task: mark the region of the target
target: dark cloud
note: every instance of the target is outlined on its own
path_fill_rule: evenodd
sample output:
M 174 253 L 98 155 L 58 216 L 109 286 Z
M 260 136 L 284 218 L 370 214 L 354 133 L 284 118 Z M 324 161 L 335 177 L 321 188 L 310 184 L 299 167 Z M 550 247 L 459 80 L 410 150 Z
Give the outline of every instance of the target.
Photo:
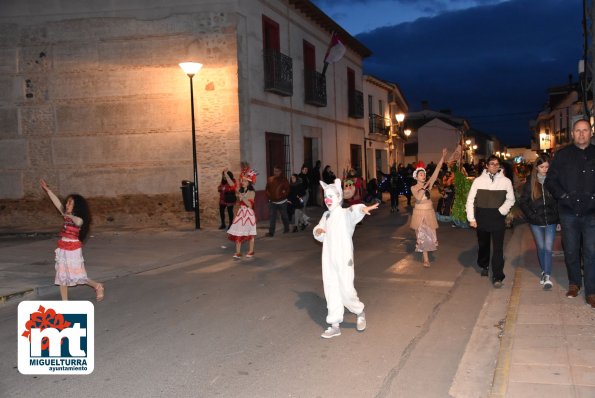
M 535 117 L 547 98 L 547 87 L 565 84 L 571 72 L 576 77 L 577 64 L 582 52 L 582 39 L 581 28 L 582 8 L 580 0 L 514 0 L 499 4 L 446 13 L 432 18 L 421 18 L 413 22 L 378 29 L 356 36 L 375 53 L 365 63 L 365 72 L 398 83 L 403 90 L 413 110 L 419 110 L 420 100 L 428 100 L 433 110 L 450 109 L 456 114 L 468 118 L 474 127 L 502 138 L 508 144 L 528 144 L 529 131 L 528 124 L 530 119 Z

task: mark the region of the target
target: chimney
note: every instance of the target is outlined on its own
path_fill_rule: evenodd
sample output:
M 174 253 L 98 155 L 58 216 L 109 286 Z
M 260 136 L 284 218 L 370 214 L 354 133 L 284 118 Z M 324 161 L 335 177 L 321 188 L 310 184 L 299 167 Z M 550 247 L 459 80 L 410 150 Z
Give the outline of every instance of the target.
M 574 75 L 570 74 L 568 76 L 568 84 L 571 85 L 572 85 L 573 81 L 573 76 Z
M 429 110 L 429 102 L 426 100 L 422 100 L 421 103 L 421 109 L 424 110 Z

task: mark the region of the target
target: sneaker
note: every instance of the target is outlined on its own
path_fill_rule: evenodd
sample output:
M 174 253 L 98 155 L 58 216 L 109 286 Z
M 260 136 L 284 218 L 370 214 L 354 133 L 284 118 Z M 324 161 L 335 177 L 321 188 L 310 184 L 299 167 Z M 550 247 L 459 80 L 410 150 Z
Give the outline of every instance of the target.
M 233 259 L 241 259 L 242 255 L 241 253 L 236 253 L 233 255 Z
M 493 287 L 497 289 L 501 288 L 503 285 L 503 284 L 502 280 L 494 280 L 493 283 Z
M 220 230 L 225 229 L 226 229 L 226 226 L 223 224 L 219 226 L 219 228 Z
M 488 269 L 489 268 L 481 268 L 481 276 L 483 277 L 487 277 L 489 272 Z
M 550 275 L 544 275 L 543 280 L 543 289 L 546 290 L 550 290 L 553 286 L 553 284 L 550 279 Z
M 570 284 L 567 292 L 566 295 L 567 298 L 573 298 L 577 297 L 580 291 L 580 287 L 576 285 L 574 285 Z
M 271 232 L 267 233 L 266 232 L 265 237 L 274 237 L 274 233 L 269 233 Z
M 254 257 L 254 252 L 249 252 L 246 254 L 246 258 L 250 258 Z
M 339 326 L 332 326 L 328 328 L 327 329 L 327 330 L 321 334 L 321 337 L 327 339 L 342 335 L 341 334 L 341 332 Z
M 364 331 L 366 328 L 366 322 L 365 313 L 363 312 L 357 316 L 357 318 L 356 327 L 357 331 Z
M 542 271 L 540 275 L 540 284 L 543 285 L 544 285 L 545 279 L 545 273 Z

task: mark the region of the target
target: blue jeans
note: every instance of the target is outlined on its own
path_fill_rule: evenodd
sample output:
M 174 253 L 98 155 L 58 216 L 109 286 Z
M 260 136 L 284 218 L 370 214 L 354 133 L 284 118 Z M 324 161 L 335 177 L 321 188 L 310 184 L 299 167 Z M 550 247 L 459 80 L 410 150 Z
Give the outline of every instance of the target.
M 556 224 L 551 224 L 546 226 L 530 225 L 536 244 L 539 263 L 542 271 L 547 275 L 551 275 L 552 267 L 552 253 L 556 230 Z
M 569 280 L 569 284 L 581 287 L 584 275 L 585 296 L 595 295 L 595 214 L 588 215 L 580 217 L 570 214 L 560 214 L 560 221 L 562 228 L 562 236 L 564 249 L 565 261 Z M 581 275 L 581 256 L 582 254 L 583 271 L 583 275 Z

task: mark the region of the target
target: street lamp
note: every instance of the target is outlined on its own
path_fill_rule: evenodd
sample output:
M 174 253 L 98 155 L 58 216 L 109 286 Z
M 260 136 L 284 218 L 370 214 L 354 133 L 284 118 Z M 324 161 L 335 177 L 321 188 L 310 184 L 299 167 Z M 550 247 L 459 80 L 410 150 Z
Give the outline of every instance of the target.
M 411 135 L 412 132 L 411 129 L 406 129 L 405 128 L 404 133 L 407 138 Z
M 179 65 L 190 80 L 191 113 L 192 125 L 192 139 L 193 161 L 194 184 L 193 191 L 193 204 L 195 215 L 195 229 L 200 229 L 199 199 L 198 182 L 197 160 L 196 139 L 194 109 L 193 81 L 193 77 L 199 72 L 203 65 L 199 63 L 191 62 L 184 62 L 179 64 Z
M 391 131 L 391 133 L 389 139 L 387 140 L 389 151 L 389 162 L 391 166 L 397 161 L 394 158 L 394 137 L 402 130 L 403 126 L 403 122 L 405 118 L 405 114 L 401 112 L 396 114 L 395 115 L 396 122 L 396 126 L 395 130 L 397 130 L 394 135 Z

